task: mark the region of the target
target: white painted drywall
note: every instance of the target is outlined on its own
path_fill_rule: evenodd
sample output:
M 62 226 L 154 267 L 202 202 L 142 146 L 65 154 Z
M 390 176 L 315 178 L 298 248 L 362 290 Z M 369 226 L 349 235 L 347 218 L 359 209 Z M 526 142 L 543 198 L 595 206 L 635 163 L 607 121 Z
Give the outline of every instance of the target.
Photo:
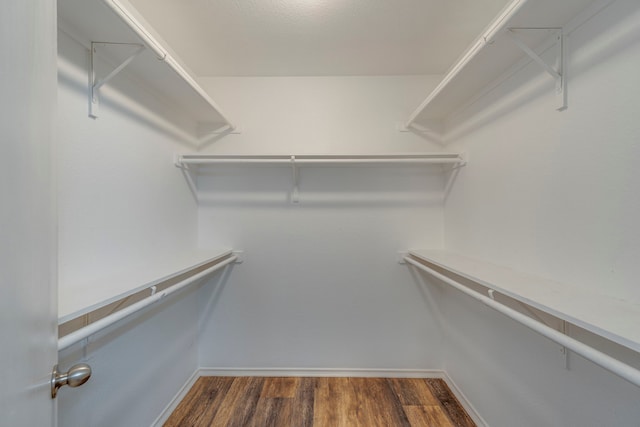
M 201 2 L 177 2 L 169 0 L 130 0 L 133 5 L 167 41 L 193 69 L 197 75 L 236 76 L 397 75 L 444 73 L 456 58 L 508 1 L 504 0 L 460 0 L 453 2 L 438 0 L 396 0 L 391 2 L 364 0 L 341 1 L 335 0 L 295 0 L 282 1 L 240 0 Z
M 396 124 L 403 123 L 411 112 L 439 81 L 440 76 L 387 76 L 383 77 L 287 77 L 203 78 L 198 81 L 238 124 L 242 133 L 238 135 L 228 135 L 208 147 L 217 153 L 250 154 L 277 153 L 282 154 L 322 154 L 379 153 L 421 151 L 438 151 L 439 146 L 412 133 L 397 131 Z
M 469 152 L 470 164 L 462 169 L 445 207 L 445 245 L 448 250 L 633 301 L 640 301 L 638 281 L 640 250 L 640 177 L 635 164 L 640 157 L 639 93 L 640 45 L 640 4 L 632 0 L 618 0 L 571 34 L 568 40 L 569 110 L 556 113 L 551 81 L 536 65 L 530 65 L 483 98 L 458 119 L 449 148 Z M 491 426 L 568 426 L 637 425 L 640 415 L 640 390 L 588 363 L 572 357 L 571 370 L 566 372 L 557 346 L 453 293 L 447 293 L 442 310 L 445 315 L 446 352 L 444 366 Z M 630 363 L 638 363 L 638 355 L 628 355 Z
M 56 225 L 54 152 L 55 80 L 56 65 L 55 6 L 53 2 L 27 2 L 12 0 L 0 4 L 0 91 L 0 338 L 0 362 L 5 386 L 0 391 L 0 424 L 8 426 L 54 426 L 55 403 L 50 396 L 49 378 L 57 360 L 56 343 Z
M 432 368 L 440 366 L 440 335 L 420 288 L 414 284 L 407 269 L 396 262 L 396 251 L 416 246 L 440 247 L 442 243 L 442 190 L 444 183 L 438 168 L 368 167 L 302 168 L 300 172 L 300 204 L 290 204 L 291 172 L 288 168 L 252 167 L 219 167 L 200 177 L 199 245 L 204 248 L 222 245 L 246 251 L 246 262 L 236 265 L 225 286 L 219 289 L 203 288 L 199 299 L 201 320 L 200 367 L 265 368 L 356 368 L 405 369 Z M 395 122 L 407 116 L 423 94 L 437 82 L 433 77 L 338 78 L 271 78 L 203 79 L 203 83 L 241 125 L 244 133 L 226 138 L 213 146 L 211 151 L 245 153 L 374 153 L 439 150 L 438 146 L 425 142 L 415 135 L 397 132 Z
M 638 83 L 640 18 L 637 2 L 618 0 L 593 19 L 571 34 L 567 41 L 568 47 L 569 109 L 560 113 L 556 112 L 551 80 L 534 65 L 515 76 L 474 108 L 453 133 L 456 137 L 448 148 L 467 151 L 473 161 L 463 169 L 448 201 L 446 213 L 447 245 L 450 249 L 560 281 L 588 287 L 603 293 L 640 301 L 640 288 L 636 280 L 640 271 L 640 228 L 637 220 L 640 216 L 640 176 L 634 163 L 640 158 L 640 128 L 636 115 L 640 90 Z
M 126 73 L 118 75 L 105 89 L 100 118 L 94 120 L 87 117 L 87 74 L 88 50 L 63 33 L 59 33 L 58 127 L 59 131 L 59 212 L 60 296 L 61 315 L 80 309 L 77 303 L 103 291 L 92 287 L 97 283 L 111 287 L 112 293 L 122 292 L 118 282 L 107 280 L 130 270 L 153 264 L 153 260 L 195 248 L 197 220 L 196 204 L 180 171 L 173 166 L 173 155 L 185 148 L 135 114 L 149 101 L 153 110 L 165 108 Z M 81 361 L 87 361 L 93 367 L 93 378 L 82 389 L 61 391 L 59 417 L 62 426 L 150 425 L 197 367 L 196 318 L 195 289 L 181 297 L 173 298 L 159 306 L 91 338 L 86 349 L 78 349 L 79 344 L 60 355 L 62 369 Z
M 134 114 L 146 104 L 157 110 L 161 104 L 124 71 L 104 87 L 100 118 L 91 120 L 87 115 L 87 72 L 88 50 L 60 31 L 59 64 L 59 105 L 58 124 L 60 145 L 59 150 L 60 211 L 59 226 L 60 268 L 59 312 L 63 316 L 95 303 L 95 295 L 99 293 L 102 299 L 124 292 L 116 279 L 141 265 L 148 266 L 158 259 L 165 259 L 173 253 L 194 249 L 196 239 L 196 204 L 180 171 L 173 166 L 174 154 L 187 149 Z
M 190 289 L 108 328 L 89 338 L 89 344 L 79 343 L 60 353 L 60 367 L 65 369 L 78 362 L 88 363 L 92 368 L 92 377 L 82 388 L 76 389 L 65 388 L 59 392 L 59 426 L 71 427 L 148 426 L 154 422 L 197 368 L 197 340 L 196 287 Z
M 565 426 L 569 427 L 636 426 L 640 415 L 640 393 L 637 387 L 598 367 L 574 354 L 569 355 L 569 371 L 564 368 L 565 361 L 560 346 L 468 297 L 449 288 L 440 299 L 439 307 L 445 329 L 443 368 L 455 382 L 485 421 L 492 427 L 504 427 Z M 621 358 L 639 368 L 640 361 L 636 353 L 635 360 Z

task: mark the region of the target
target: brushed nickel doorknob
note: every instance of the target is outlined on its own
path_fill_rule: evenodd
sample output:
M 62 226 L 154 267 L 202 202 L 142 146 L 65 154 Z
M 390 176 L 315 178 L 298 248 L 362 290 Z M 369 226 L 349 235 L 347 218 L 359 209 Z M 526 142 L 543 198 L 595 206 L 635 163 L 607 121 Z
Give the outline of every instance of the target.
M 51 397 L 55 399 L 59 388 L 65 385 L 72 387 L 77 387 L 82 385 L 88 381 L 92 373 L 91 368 L 88 364 L 83 363 L 77 364 L 71 367 L 67 373 L 60 373 L 58 370 L 58 365 L 54 366 L 51 378 Z

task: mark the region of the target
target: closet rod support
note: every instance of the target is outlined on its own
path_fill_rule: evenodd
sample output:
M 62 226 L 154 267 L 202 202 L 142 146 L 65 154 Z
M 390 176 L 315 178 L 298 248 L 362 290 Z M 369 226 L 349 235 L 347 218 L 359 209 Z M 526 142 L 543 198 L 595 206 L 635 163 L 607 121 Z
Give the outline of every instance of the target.
M 551 28 L 513 27 L 507 29 L 506 33 L 510 40 L 521 50 L 527 55 L 554 79 L 555 83 L 555 91 L 558 98 L 558 104 L 557 111 L 563 111 L 568 107 L 567 103 L 566 80 L 565 68 L 564 35 L 562 28 L 555 27 Z M 523 41 L 517 36 L 516 30 L 552 30 L 556 32 L 557 43 L 556 44 L 556 63 L 555 68 L 550 65 Z
M 140 44 L 124 43 L 91 42 L 90 57 L 90 107 L 89 116 L 92 118 L 97 118 L 99 109 L 99 90 L 103 85 L 107 83 L 124 69 L 139 55 L 145 50 L 145 46 Z M 97 50 L 99 46 L 104 46 L 106 45 L 124 46 L 129 47 L 135 46 L 138 48 L 132 53 L 116 67 L 106 76 L 102 79 L 98 79 L 97 74 L 97 63 L 96 65 Z
M 296 164 L 296 157 L 292 155 L 290 158 L 292 167 L 292 174 L 293 186 L 291 196 L 291 203 L 299 203 L 299 172 L 298 168 Z
M 561 354 L 563 355 L 564 367 L 565 371 L 570 369 L 569 360 L 570 351 L 569 350 L 566 346 L 561 346 Z M 567 322 L 563 319 L 561 325 L 561 330 L 562 334 L 568 336 L 568 331 Z
M 174 156 L 174 165 L 179 169 L 180 169 L 187 182 L 190 191 L 196 202 L 199 202 L 196 179 L 197 181 L 197 165 L 193 165 L 183 164 L 179 155 Z

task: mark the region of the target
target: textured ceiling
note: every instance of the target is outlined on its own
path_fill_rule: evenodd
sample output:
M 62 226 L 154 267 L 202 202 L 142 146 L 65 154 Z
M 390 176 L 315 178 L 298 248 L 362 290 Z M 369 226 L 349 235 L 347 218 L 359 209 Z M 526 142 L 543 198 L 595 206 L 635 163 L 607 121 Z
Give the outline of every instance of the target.
M 197 75 L 204 76 L 341 75 L 443 74 L 505 4 L 508 0 L 129 0 Z

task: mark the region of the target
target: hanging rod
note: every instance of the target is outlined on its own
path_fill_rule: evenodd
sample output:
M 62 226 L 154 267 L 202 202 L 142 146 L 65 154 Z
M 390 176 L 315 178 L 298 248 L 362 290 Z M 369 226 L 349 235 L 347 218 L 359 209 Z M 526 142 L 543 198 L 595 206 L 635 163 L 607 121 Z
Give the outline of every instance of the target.
M 222 164 L 290 164 L 294 163 L 299 164 L 465 164 L 465 159 L 461 154 L 453 153 L 423 153 L 419 154 L 397 154 L 375 155 L 182 155 L 177 157 L 176 166 L 193 165 Z
M 151 287 L 152 291 L 152 295 L 142 300 L 114 313 L 73 332 L 63 337 L 58 340 L 58 351 L 61 351 L 80 341 L 125 318 L 143 309 L 188 286 L 214 272 L 238 260 L 238 256 L 233 255 L 228 258 L 160 292 L 155 293 L 154 287 Z
M 640 388 L 640 371 L 610 356 L 535 320 L 492 299 L 468 288 L 454 280 L 419 262 L 407 256 L 404 261 L 446 283 L 465 294 L 475 299 L 551 340 L 609 371 Z

